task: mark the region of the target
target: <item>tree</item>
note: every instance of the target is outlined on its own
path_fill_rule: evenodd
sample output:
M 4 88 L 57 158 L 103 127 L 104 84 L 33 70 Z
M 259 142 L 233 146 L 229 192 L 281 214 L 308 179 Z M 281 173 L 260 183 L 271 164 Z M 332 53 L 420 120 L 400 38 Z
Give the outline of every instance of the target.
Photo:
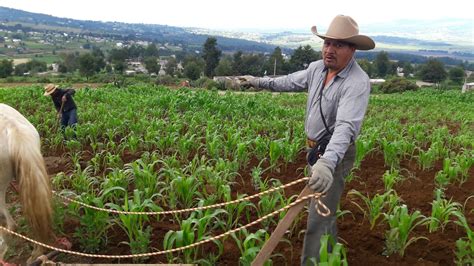
M 146 70 L 147 68 L 148 73 L 153 73 L 158 74 L 161 68 L 161 66 L 162 65 L 158 64 L 158 60 L 157 57 L 152 56 L 144 58 L 144 63 Z
M 32 73 L 43 72 L 47 70 L 47 66 L 46 62 L 41 61 L 34 59 L 29 61 L 26 64 L 27 70 Z
M 380 91 L 384 92 L 385 93 L 394 93 L 407 91 L 412 90 L 417 90 L 418 86 L 413 82 L 405 78 L 400 77 L 396 77 L 383 83 L 380 87 Z
M 321 59 L 321 54 L 312 49 L 310 45 L 305 45 L 307 46 L 299 46 L 294 52 L 289 61 L 289 72 L 293 72 L 305 69 L 308 67 L 311 62 Z
M 451 68 L 448 73 L 449 75 L 449 79 L 455 83 L 458 84 L 462 84 L 464 80 L 465 74 L 464 69 L 461 67 L 454 67 L 456 68 Z
M 28 68 L 26 64 L 27 63 L 23 63 L 16 65 L 14 69 L 14 75 L 19 76 L 23 76 L 25 72 L 26 73 L 28 72 Z
M 276 47 L 268 60 L 265 65 L 264 69 L 268 75 L 279 75 L 284 74 L 285 65 L 284 67 L 285 62 L 283 57 L 282 52 L 280 47 Z
M 122 73 L 127 69 L 127 65 L 124 61 L 122 62 L 116 62 L 113 67 L 115 72 L 118 73 Z
M 192 61 L 193 62 L 190 62 L 184 66 L 184 76 L 192 80 L 196 80 L 200 78 L 202 70 L 202 69 L 196 62 Z
M 60 72 L 62 73 L 71 72 L 75 71 L 78 67 L 78 62 L 77 60 L 79 56 L 79 53 L 75 52 L 77 53 L 61 53 L 60 56 L 62 60 L 62 61 L 60 64 Z
M 126 62 L 124 61 L 128 58 L 128 54 L 127 50 L 123 49 L 117 49 L 113 48 L 109 53 L 109 57 L 108 58 L 109 62 L 113 64 L 117 64 L 119 62 Z
M 127 58 L 140 59 L 145 53 L 145 48 L 144 48 L 140 45 L 136 45 L 134 44 L 127 48 L 125 48 L 126 50 Z
M 109 57 L 108 58 L 109 62 L 113 65 L 115 71 L 119 73 L 123 73 L 123 71 L 127 68 L 127 64 L 125 62 L 128 57 L 128 53 L 127 50 L 123 49 L 117 49 L 113 48 L 109 53 Z
M 156 46 L 155 43 L 150 43 L 152 44 L 148 45 L 146 49 L 145 48 L 144 56 L 147 57 L 158 57 L 159 55 L 159 51 Z
M 242 51 L 237 51 L 239 52 L 234 53 L 232 62 L 232 66 L 233 74 L 236 75 L 241 75 L 243 72 L 244 67 L 243 64 L 242 55 L 243 55 Z
M 408 77 L 409 75 L 414 73 L 414 69 L 411 63 L 406 61 L 399 61 L 398 64 L 399 67 L 403 68 L 403 73 L 405 77 Z
M 227 58 L 224 58 L 220 60 L 218 65 L 215 70 L 215 74 L 218 76 L 229 76 L 233 74 L 232 63 L 231 59 Z
M 377 76 L 382 78 L 390 74 L 393 74 L 392 69 L 393 69 L 390 61 L 389 60 L 388 53 L 384 51 L 378 53 L 375 60 L 375 64 L 377 75 Z
M 0 61 L 0 78 L 5 78 L 11 76 L 11 75 L 13 71 L 13 61 L 11 60 L 4 59 Z
M 263 68 L 265 61 L 265 57 L 261 54 L 251 54 L 249 55 L 244 55 L 242 58 L 242 65 L 243 67 L 241 75 L 245 75 L 262 76 L 264 73 Z
M 214 75 L 215 68 L 217 67 L 221 55 L 221 51 L 217 49 L 217 42 L 216 38 L 210 37 L 209 37 L 204 44 L 203 51 L 203 57 L 205 61 L 205 65 L 204 74 L 208 77 L 213 77 Z
M 169 76 L 174 76 L 177 70 L 177 62 L 175 58 L 174 57 L 170 57 L 167 62 L 165 66 L 165 70 L 166 74 L 171 75 Z
M 95 64 L 95 60 L 94 56 L 90 53 L 86 53 L 79 56 L 78 63 L 79 61 L 79 72 L 88 79 L 91 76 L 96 72 L 95 69 L 96 69 Z
M 428 60 L 426 64 L 422 65 L 420 71 L 420 75 L 422 80 L 428 82 L 438 83 L 446 79 L 447 75 L 443 63 L 435 59 L 432 58 Z
M 106 66 L 105 57 L 104 53 L 99 49 L 101 48 L 94 47 L 92 51 L 92 55 L 94 58 L 94 70 L 95 72 L 99 72 Z
M 372 77 L 374 74 L 375 70 L 373 64 L 366 59 L 358 59 L 357 62 L 362 69 L 366 72 L 369 77 Z

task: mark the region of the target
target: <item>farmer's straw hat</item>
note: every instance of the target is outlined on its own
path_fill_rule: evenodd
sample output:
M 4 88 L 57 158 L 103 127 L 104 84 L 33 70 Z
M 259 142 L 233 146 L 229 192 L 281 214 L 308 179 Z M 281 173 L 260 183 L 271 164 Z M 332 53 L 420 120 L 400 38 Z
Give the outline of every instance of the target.
M 53 84 L 49 84 L 44 87 L 45 93 L 44 91 L 44 96 L 48 96 L 52 94 L 58 87 L 58 86 Z
M 332 39 L 344 41 L 355 45 L 355 48 L 359 50 L 370 50 L 374 48 L 375 44 L 373 40 L 369 37 L 364 35 L 359 35 L 359 29 L 358 25 L 355 20 L 350 17 L 351 16 L 337 15 L 332 21 L 325 35 L 318 33 L 315 25 L 311 29 L 312 33 L 323 39 L 329 38 Z

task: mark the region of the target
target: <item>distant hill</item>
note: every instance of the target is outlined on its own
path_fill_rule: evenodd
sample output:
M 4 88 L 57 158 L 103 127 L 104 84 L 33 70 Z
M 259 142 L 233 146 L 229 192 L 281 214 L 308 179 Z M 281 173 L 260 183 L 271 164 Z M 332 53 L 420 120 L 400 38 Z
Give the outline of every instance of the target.
M 170 44 L 186 51 L 198 51 L 202 49 L 202 45 L 209 36 L 215 37 L 220 49 L 227 53 L 231 53 L 240 50 L 246 52 L 271 53 L 277 45 L 282 48 L 283 53 L 291 54 L 292 50 L 299 46 L 310 45 L 318 51 L 323 41 L 306 30 L 301 30 L 277 32 L 248 32 L 224 31 L 196 28 L 184 28 L 165 25 L 151 24 L 134 24 L 118 22 L 105 22 L 62 18 L 4 7 L 0 7 L 0 30 L 5 30 L 13 32 L 40 32 L 49 34 L 48 39 L 53 33 L 62 34 L 75 34 L 98 37 L 117 42 L 126 41 L 150 41 L 162 44 Z M 472 21 L 461 19 L 454 19 L 431 22 L 409 21 L 364 26 L 364 31 L 376 41 L 376 48 L 374 52 L 384 50 L 394 55 L 393 58 L 402 58 L 407 61 L 419 61 L 423 58 L 413 56 L 434 57 L 440 58 L 447 62 L 451 62 L 451 59 L 474 61 L 474 43 L 472 43 Z M 52 42 L 58 52 L 68 48 L 64 42 L 59 45 Z M 363 56 L 372 57 L 371 52 Z M 36 53 L 43 53 L 39 49 Z M 0 46 L 0 55 L 3 50 Z
M 200 49 L 209 35 L 197 34 L 188 31 L 183 28 L 164 25 L 150 24 L 133 24 L 118 22 L 106 22 L 61 18 L 48 15 L 35 13 L 4 7 L 0 7 L 0 29 L 3 29 L 15 31 L 19 30 L 26 31 L 47 31 L 85 34 L 110 38 L 118 40 L 138 40 L 151 41 L 161 43 L 181 44 L 192 49 Z M 235 51 L 239 50 L 257 52 L 272 52 L 276 45 L 274 45 L 241 39 L 218 36 L 212 36 L 216 37 L 219 47 L 224 51 Z

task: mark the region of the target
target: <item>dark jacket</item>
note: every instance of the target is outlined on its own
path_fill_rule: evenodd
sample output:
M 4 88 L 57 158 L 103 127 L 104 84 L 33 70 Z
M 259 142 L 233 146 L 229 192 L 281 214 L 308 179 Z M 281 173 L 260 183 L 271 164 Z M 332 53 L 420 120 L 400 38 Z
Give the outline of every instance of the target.
M 62 102 L 61 100 L 63 95 L 66 95 L 67 100 L 64 104 L 62 112 L 66 112 L 77 108 L 72 96 L 73 95 L 75 94 L 75 90 L 71 89 L 63 89 L 57 88 L 55 92 L 52 95 L 52 100 L 57 111 L 59 112 Z

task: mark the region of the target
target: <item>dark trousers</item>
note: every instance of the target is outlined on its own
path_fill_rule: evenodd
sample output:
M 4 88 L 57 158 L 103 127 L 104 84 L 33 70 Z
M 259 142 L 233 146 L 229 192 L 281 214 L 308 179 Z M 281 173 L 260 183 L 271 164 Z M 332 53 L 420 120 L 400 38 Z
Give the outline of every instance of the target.
M 64 136 L 65 132 L 65 128 L 68 127 L 72 127 L 74 130 L 74 136 L 72 137 L 76 138 L 75 129 L 78 120 L 77 117 L 77 109 L 76 108 L 72 109 L 62 113 L 61 118 L 61 128 Z
M 322 202 L 328 207 L 331 212 L 329 216 L 325 217 L 318 214 L 315 209 L 315 204 L 313 200 L 310 201 L 309 208 L 309 212 L 307 222 L 307 227 L 305 235 L 301 260 L 301 265 L 312 265 L 309 260 L 316 257 L 316 261 L 319 261 L 320 241 L 322 235 L 327 234 L 331 234 L 333 238 L 337 243 L 337 233 L 336 212 L 344 187 L 344 180 L 350 172 L 354 164 L 356 151 L 355 145 L 351 144 L 347 150 L 343 159 L 336 167 L 334 174 L 334 182 L 324 198 L 322 198 Z

